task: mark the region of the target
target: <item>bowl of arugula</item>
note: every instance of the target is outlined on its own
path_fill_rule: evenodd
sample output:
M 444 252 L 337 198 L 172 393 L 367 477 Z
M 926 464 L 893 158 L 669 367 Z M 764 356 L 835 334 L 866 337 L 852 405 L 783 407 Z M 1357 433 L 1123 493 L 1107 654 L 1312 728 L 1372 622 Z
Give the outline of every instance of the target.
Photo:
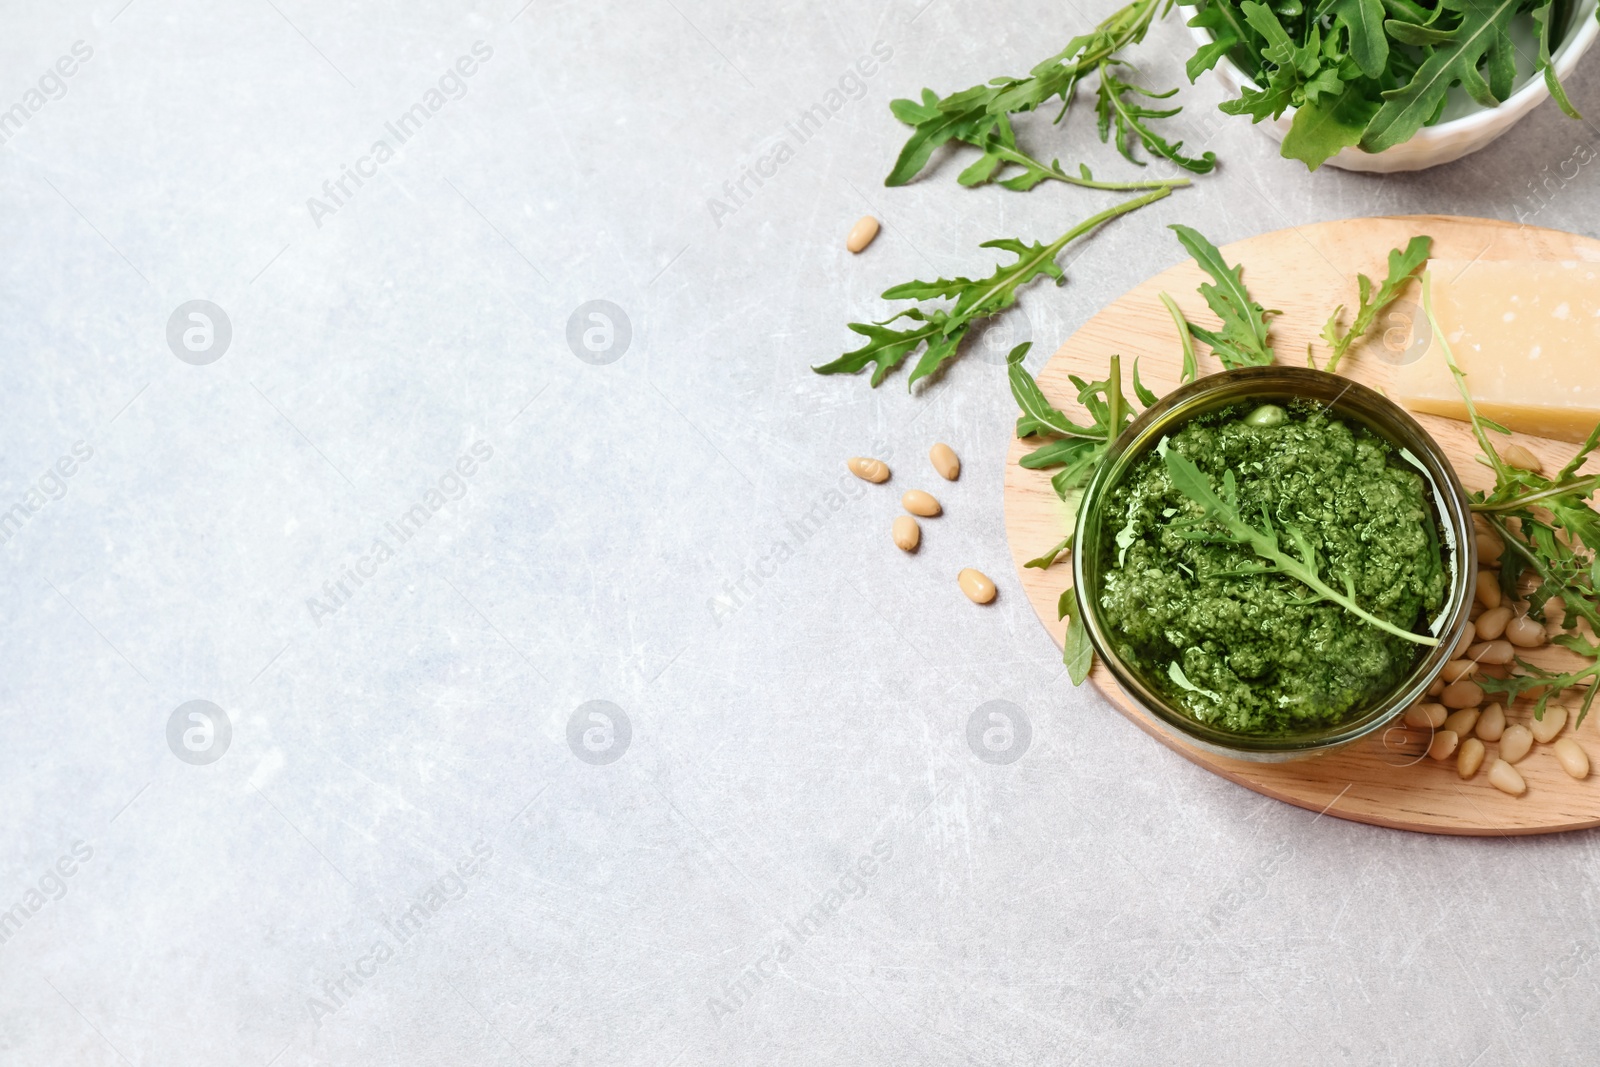
M 1273 6 L 1249 0 L 1206 0 L 1185 9 L 1198 49 L 1186 66 L 1191 80 L 1210 69 L 1234 97 L 1220 105 L 1226 113 L 1247 115 L 1282 143 L 1282 156 L 1303 161 L 1312 171 L 1324 163 L 1341 169 L 1383 173 L 1422 169 L 1456 160 L 1488 145 L 1551 95 L 1570 118 L 1580 117 L 1560 85 L 1600 33 L 1595 0 L 1323 0 L 1313 8 L 1297 0 L 1281 0 Z

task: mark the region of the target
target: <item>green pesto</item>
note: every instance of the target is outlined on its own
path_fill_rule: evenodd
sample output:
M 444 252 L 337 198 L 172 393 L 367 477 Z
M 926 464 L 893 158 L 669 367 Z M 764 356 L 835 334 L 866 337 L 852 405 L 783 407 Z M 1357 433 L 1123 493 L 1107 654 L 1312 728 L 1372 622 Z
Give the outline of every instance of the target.
M 1137 461 L 1105 500 L 1105 527 L 1119 532 L 1103 548 L 1101 608 L 1114 650 L 1150 685 L 1202 723 L 1241 734 L 1278 735 L 1334 725 L 1392 689 L 1427 650 L 1373 626 L 1283 574 L 1238 574 L 1261 567 L 1259 559 L 1244 545 L 1186 537 L 1174 524 L 1195 523 L 1205 514 L 1173 485 L 1161 457 L 1155 449 Z M 1342 590 L 1348 577 L 1361 608 L 1404 629 L 1426 633 L 1428 620 L 1445 599 L 1446 580 L 1437 530 L 1421 474 L 1385 440 L 1311 405 L 1234 407 L 1193 421 L 1165 441 L 1219 484 L 1224 471 L 1233 470 L 1243 514 L 1258 517 L 1265 507 L 1276 526 L 1296 525 L 1317 549 L 1320 578 Z

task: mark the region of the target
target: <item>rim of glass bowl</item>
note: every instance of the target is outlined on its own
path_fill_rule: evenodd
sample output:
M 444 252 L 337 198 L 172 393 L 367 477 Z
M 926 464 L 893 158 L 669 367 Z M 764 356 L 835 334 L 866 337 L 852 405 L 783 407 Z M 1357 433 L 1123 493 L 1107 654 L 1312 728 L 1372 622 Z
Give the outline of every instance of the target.
M 1383 727 L 1423 695 L 1441 671 L 1469 621 L 1476 569 L 1476 548 L 1468 498 L 1448 458 L 1436 441 L 1403 409 L 1374 390 L 1342 376 L 1305 368 L 1271 366 L 1222 371 L 1183 385 L 1144 411 L 1112 444 L 1106 458 L 1086 488 L 1080 506 L 1072 571 L 1080 615 L 1094 649 L 1128 695 L 1166 729 L 1207 751 L 1242 759 L 1281 760 L 1322 753 L 1349 744 Z M 1409 450 L 1428 474 L 1430 507 L 1445 536 L 1441 544 L 1451 582 L 1446 602 L 1439 611 L 1441 638 L 1394 689 L 1357 716 L 1325 728 L 1288 735 L 1257 737 L 1218 729 L 1193 720 L 1140 678 L 1110 647 L 1098 602 L 1101 548 L 1105 531 L 1099 502 L 1158 441 L 1198 416 L 1241 402 L 1280 402 L 1296 399 L 1327 403 L 1339 417 L 1365 426 L 1395 446 Z

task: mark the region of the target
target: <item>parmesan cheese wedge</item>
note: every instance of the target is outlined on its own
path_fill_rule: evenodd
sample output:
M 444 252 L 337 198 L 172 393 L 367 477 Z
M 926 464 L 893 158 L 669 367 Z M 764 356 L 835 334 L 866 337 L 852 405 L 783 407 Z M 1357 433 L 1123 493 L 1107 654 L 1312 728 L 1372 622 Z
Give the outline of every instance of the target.
M 1434 312 L 1479 413 L 1519 432 L 1580 443 L 1600 420 L 1600 263 L 1541 261 L 1432 261 L 1429 265 Z M 1411 410 L 1466 420 L 1466 410 L 1435 336 L 1420 359 L 1400 367 L 1392 391 L 1393 398 Z M 1415 328 L 1427 329 L 1420 308 Z

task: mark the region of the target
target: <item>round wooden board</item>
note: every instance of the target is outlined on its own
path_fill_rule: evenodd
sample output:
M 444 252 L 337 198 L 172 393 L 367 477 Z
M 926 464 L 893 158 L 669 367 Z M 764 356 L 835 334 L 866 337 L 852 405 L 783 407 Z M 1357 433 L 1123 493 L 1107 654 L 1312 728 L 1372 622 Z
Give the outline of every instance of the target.
M 1423 740 L 1393 730 L 1319 758 L 1270 765 L 1221 758 L 1169 736 L 1121 691 L 1107 669 L 1097 662 L 1090 679 L 1121 711 L 1147 732 L 1192 761 L 1259 793 L 1318 812 L 1382 826 L 1433 833 L 1478 835 L 1546 833 L 1600 825 L 1600 773 L 1580 782 L 1563 773 L 1547 746 L 1540 746 L 1517 766 L 1529 788 L 1517 799 L 1491 788 L 1484 769 L 1468 782 L 1458 778 L 1454 759 L 1438 763 L 1417 753 Z M 1272 338 L 1280 359 L 1299 363 L 1312 342 L 1320 362 L 1327 356 L 1318 336 L 1334 305 L 1355 305 L 1358 272 L 1382 281 L 1388 252 L 1420 233 L 1433 236 L 1433 257 L 1448 260 L 1600 260 L 1600 241 L 1561 232 L 1481 219 L 1442 216 L 1358 218 L 1280 230 L 1222 248 L 1228 263 L 1244 266 L 1244 281 L 1257 301 L 1283 313 L 1272 320 Z M 1037 377 L 1044 394 L 1067 413 L 1081 412 L 1068 376 L 1103 378 L 1109 354 L 1121 353 L 1125 375 L 1137 356 L 1142 381 L 1159 395 L 1177 386 L 1182 357 L 1176 329 L 1157 294 L 1167 291 L 1191 321 L 1207 326 L 1217 321 L 1196 289 L 1208 277 L 1187 258 L 1105 307 L 1064 343 Z M 1070 560 L 1065 556 L 1046 571 L 1022 566 L 1060 540 L 1072 516 L 1050 486 L 1050 472 L 1020 468 L 1017 459 L 1037 445 L 1013 438 L 1004 474 L 1005 520 L 1010 549 L 1023 588 L 1056 644 L 1063 644 L 1065 626 L 1056 616 L 1058 595 L 1070 584 Z M 1491 482 L 1466 423 L 1420 414 L 1417 419 L 1449 452 L 1468 490 L 1488 488 Z M 1391 332 L 1388 350 L 1377 327 L 1347 354 L 1339 370 L 1382 391 L 1396 370 L 1392 346 L 1406 339 Z M 1513 436 L 1555 470 L 1576 446 L 1520 434 Z M 1600 768 L 1599 713 L 1575 734 Z M 1574 654 L 1548 647 L 1529 658 L 1551 666 L 1576 662 Z M 1198 345 L 1202 375 L 1222 369 L 1203 345 Z M 1526 708 L 1508 711 L 1510 721 L 1527 721 Z M 1379 323 L 1404 332 L 1404 321 Z M 1173 239 L 1174 258 L 1183 251 Z

